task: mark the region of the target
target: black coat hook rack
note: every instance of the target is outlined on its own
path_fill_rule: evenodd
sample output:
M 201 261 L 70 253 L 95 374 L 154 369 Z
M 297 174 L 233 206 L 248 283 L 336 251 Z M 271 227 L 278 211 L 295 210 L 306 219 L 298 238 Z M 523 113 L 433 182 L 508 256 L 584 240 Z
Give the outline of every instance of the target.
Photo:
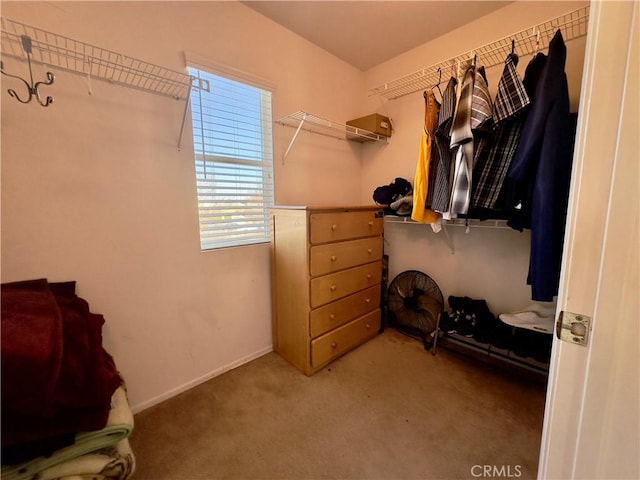
M 51 72 L 46 72 L 46 80 L 44 81 L 34 83 L 31 64 L 32 44 L 31 37 L 22 34 L 21 39 L 23 49 L 27 55 L 28 66 L 29 68 L 30 82 L 28 82 L 22 78 L 16 75 L 9 74 L 4 71 L 4 65 L 2 61 L 0 61 L 0 72 L 4 75 L 17 79 L 23 82 L 27 88 L 28 94 L 28 98 L 25 100 L 19 97 L 15 90 L 9 88 L 8 91 L 9 95 L 15 98 L 22 103 L 30 103 L 34 96 L 40 105 L 46 107 L 50 105 L 53 101 L 52 96 L 47 96 L 44 102 L 41 100 L 39 89 L 41 85 L 49 85 L 53 84 L 55 77 Z

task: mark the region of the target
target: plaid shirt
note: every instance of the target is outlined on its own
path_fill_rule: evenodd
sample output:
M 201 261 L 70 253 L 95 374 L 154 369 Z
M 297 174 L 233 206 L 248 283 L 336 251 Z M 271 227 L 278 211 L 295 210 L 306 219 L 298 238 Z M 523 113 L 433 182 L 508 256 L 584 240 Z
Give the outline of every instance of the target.
M 462 214 L 466 214 L 469 206 L 473 157 L 473 136 L 471 128 L 471 121 L 473 100 L 474 68 L 469 68 L 465 74 L 461 89 L 459 100 L 454 117 L 451 132 L 451 147 L 455 153 L 452 178 L 449 211 L 452 217 Z
M 438 124 L 434 137 L 437 154 L 433 157 L 437 161 L 433 188 L 432 209 L 442 213 L 448 212 L 450 192 L 449 187 L 450 182 L 452 154 L 450 148 L 450 132 L 456 105 L 456 91 L 457 81 L 453 76 L 449 81 L 443 94 L 442 103 L 439 113 Z
M 494 121 L 498 123 L 508 118 L 513 116 L 531 103 L 529 96 L 526 91 L 525 87 L 518 74 L 516 68 L 518 61 L 518 57 L 514 54 L 510 54 L 505 61 L 505 65 L 502 76 L 499 82 L 493 112 Z
M 472 175 L 474 164 L 474 144 L 473 131 L 490 129 L 492 117 L 492 104 L 488 87 L 484 74 L 484 68 L 480 67 L 477 72 L 472 66 L 467 72 L 464 79 L 459 103 L 452 129 L 452 138 L 451 143 L 452 147 L 457 147 L 451 193 L 450 212 L 452 217 L 462 214 L 467 214 L 471 199 Z
M 518 58 L 514 55 L 509 55 L 506 60 L 502 76 L 499 82 L 497 95 L 493 110 L 494 118 L 497 124 L 493 138 L 493 142 L 485 142 L 478 148 L 475 159 L 476 163 L 473 174 L 478 179 L 475 185 L 471 205 L 475 208 L 484 208 L 491 209 L 495 208 L 510 164 L 518 146 L 524 120 L 523 115 L 519 115 L 530 103 L 530 99 L 516 70 Z
M 471 130 L 489 129 L 492 125 L 491 121 L 492 117 L 492 103 L 487 82 L 484 75 L 484 67 L 480 67 L 474 75 L 473 95 L 471 117 Z

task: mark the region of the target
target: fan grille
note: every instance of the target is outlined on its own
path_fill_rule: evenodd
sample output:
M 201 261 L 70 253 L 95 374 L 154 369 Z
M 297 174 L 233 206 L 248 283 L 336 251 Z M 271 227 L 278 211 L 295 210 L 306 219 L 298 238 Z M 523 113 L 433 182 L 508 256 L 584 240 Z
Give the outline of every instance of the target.
M 413 336 L 417 336 L 426 341 L 426 337 L 430 335 L 436 330 L 438 319 L 444 307 L 444 302 L 442 293 L 435 281 L 425 273 L 415 270 L 409 270 L 401 273 L 394 278 L 387 291 L 387 307 L 389 315 L 389 324 L 397 329 Z

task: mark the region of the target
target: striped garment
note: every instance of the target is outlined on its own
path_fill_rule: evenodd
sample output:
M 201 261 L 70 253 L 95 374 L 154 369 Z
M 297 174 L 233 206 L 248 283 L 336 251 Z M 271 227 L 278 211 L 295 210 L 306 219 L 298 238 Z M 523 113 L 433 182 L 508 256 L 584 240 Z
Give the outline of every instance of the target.
M 467 69 L 463 80 L 459 99 L 451 128 L 451 147 L 455 154 L 451 186 L 449 210 L 451 217 L 455 217 L 459 214 L 466 214 L 469 206 L 473 156 L 473 136 L 471 128 L 471 119 L 473 99 L 474 67 Z
M 494 121 L 497 123 L 513 116 L 531 103 L 530 98 L 526 91 L 525 87 L 516 70 L 518 59 L 516 54 L 511 54 L 506 57 L 503 73 L 498 85 L 498 90 L 494 104 L 493 113 Z
M 442 104 L 439 111 L 438 124 L 434 137 L 437 154 L 433 156 L 437 163 L 433 188 L 432 209 L 442 213 L 448 212 L 450 192 L 449 187 L 450 183 L 452 155 L 450 147 L 450 132 L 456 105 L 456 91 L 457 81 L 455 77 L 451 77 L 443 94 L 442 99 Z
M 473 174 L 477 181 L 475 185 L 471 205 L 475 208 L 481 208 L 494 209 L 499 197 L 512 159 L 516 152 L 521 134 L 524 120 L 523 111 L 530 103 L 530 99 L 516 70 L 518 58 L 512 54 L 507 57 L 493 108 L 493 116 L 496 123 L 496 128 L 491 143 L 487 142 L 478 148 L 475 159 L 476 163 Z
M 484 73 L 484 68 L 480 67 L 477 72 L 473 67 L 467 70 L 463 83 L 461 94 L 452 129 L 451 142 L 452 148 L 456 147 L 455 152 L 454 172 L 451 190 L 450 213 L 452 217 L 467 214 L 471 200 L 472 176 L 474 165 L 474 142 L 473 131 L 486 130 L 490 129 L 492 124 L 492 104 L 487 82 Z
M 492 110 L 492 103 L 488 86 L 484 72 L 484 67 L 479 67 L 474 77 L 473 96 L 471 118 L 471 128 L 473 131 L 478 130 L 487 130 L 491 128 Z

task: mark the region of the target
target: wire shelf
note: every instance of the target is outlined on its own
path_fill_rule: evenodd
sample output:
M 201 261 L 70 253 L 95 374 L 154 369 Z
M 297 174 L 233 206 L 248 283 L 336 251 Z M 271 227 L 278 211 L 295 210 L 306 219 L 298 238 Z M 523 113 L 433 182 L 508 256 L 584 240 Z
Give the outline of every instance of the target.
M 587 35 L 589 11 L 588 5 L 550 20 L 451 58 L 371 89 L 368 92 L 368 96 L 378 95 L 387 100 L 396 99 L 406 95 L 432 87 L 440 81 L 447 81 L 446 76 L 441 77 L 440 72 L 447 72 L 451 69 L 468 62 L 475 57 L 477 65 L 483 65 L 487 68 L 503 64 L 506 57 L 512 50 L 520 56 L 530 55 L 547 48 L 550 41 L 557 30 L 561 29 L 565 41 L 573 40 Z
M 2 17 L 1 22 L 1 53 L 5 56 L 26 60 L 26 55 L 22 47 L 21 37 L 25 35 L 31 38 L 32 44 L 31 60 L 34 62 L 128 87 L 181 100 L 188 98 L 192 82 L 190 76 L 185 73 L 178 72 L 112 51 L 108 50 Z
M 483 220 L 475 219 L 455 218 L 457 219 L 443 220 L 442 225 L 446 227 L 453 226 L 461 227 L 480 228 L 501 229 L 514 230 L 507 225 L 507 220 L 495 219 L 491 219 Z M 390 215 L 385 215 L 384 219 L 390 223 L 398 223 L 418 225 L 426 225 L 422 223 L 413 221 L 410 217 Z
M 341 140 L 350 140 L 362 143 L 368 141 L 374 141 L 387 142 L 388 137 L 362 129 L 332 121 L 313 114 L 302 111 L 301 110 L 276 120 L 275 123 L 285 126 L 297 128 L 283 156 L 283 164 L 291 149 L 300 131 L 303 130 L 323 135 L 337 138 Z
M 340 139 L 346 139 L 358 141 L 387 141 L 387 137 L 362 129 L 332 121 L 304 111 L 299 111 L 286 116 L 276 121 L 278 124 L 297 128 L 302 125 L 301 129 L 315 133 L 323 134 Z

